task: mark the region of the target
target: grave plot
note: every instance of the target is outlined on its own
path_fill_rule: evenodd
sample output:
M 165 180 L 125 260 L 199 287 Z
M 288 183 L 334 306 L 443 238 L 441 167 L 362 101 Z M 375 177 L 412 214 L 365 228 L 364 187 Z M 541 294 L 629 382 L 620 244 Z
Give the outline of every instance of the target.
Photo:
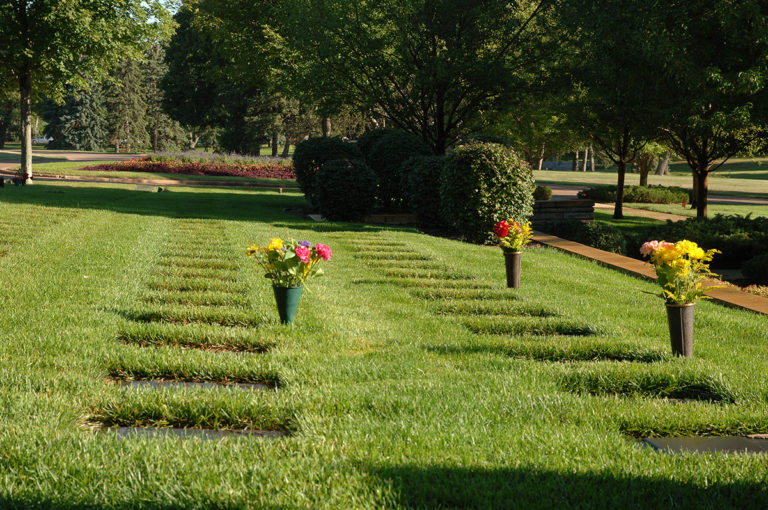
M 237 277 L 241 268 L 218 227 L 195 228 L 185 227 L 177 230 L 158 263 L 161 269 L 140 299 L 145 305 L 123 313 L 127 320 L 117 335 L 126 347 L 107 360 L 106 367 L 109 379 L 126 390 L 118 399 L 99 403 L 91 409 L 91 420 L 122 438 L 134 437 L 138 435 L 213 438 L 232 437 L 279 437 L 289 432 L 290 412 L 273 409 L 278 405 L 274 395 L 265 397 L 265 391 L 277 389 L 282 384 L 276 369 L 261 355 L 275 345 L 274 336 L 268 339 L 257 330 L 270 321 L 252 310 L 251 300 Z M 179 237 L 189 237 L 206 248 L 200 256 L 194 248 L 178 249 L 183 243 Z M 241 401 L 250 402 L 251 407 L 241 407 Z
M 736 396 L 733 391 L 723 380 L 707 374 L 704 370 L 671 365 L 639 366 L 629 364 L 580 367 L 568 373 L 561 375 L 558 382 L 564 390 L 580 394 L 619 396 L 637 396 L 685 401 L 698 400 L 711 402 L 732 403 L 736 402 Z

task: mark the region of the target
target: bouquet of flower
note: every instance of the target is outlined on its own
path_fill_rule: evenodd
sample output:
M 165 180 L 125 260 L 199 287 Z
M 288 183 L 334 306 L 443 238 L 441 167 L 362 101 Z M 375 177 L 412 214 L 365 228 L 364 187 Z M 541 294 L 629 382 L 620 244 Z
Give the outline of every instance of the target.
M 265 273 L 265 278 L 271 279 L 273 285 L 277 287 L 301 287 L 309 277 L 322 275 L 323 270 L 316 264 L 321 260 L 331 260 L 331 249 L 326 245 L 318 243 L 313 247 L 309 241 L 284 241 L 279 238 L 273 238 L 266 247 L 253 245 L 245 251 L 247 255 L 254 258 L 263 269 Z
M 705 251 L 694 242 L 684 240 L 673 243 L 655 240 L 644 243 L 640 249 L 641 255 L 650 257 L 650 262 L 654 265 L 658 280 L 662 287 L 663 291 L 662 295 L 668 304 L 684 304 L 693 303 L 700 297 L 706 298 L 705 291 L 702 287 L 702 282 L 708 278 L 716 276 L 710 269 L 708 264 L 712 259 L 714 255 L 721 252 L 714 249 Z
M 500 246 L 504 252 L 520 252 L 524 246 L 530 242 L 532 238 L 532 229 L 529 221 L 522 225 L 518 222 L 511 219 L 507 220 L 503 220 L 497 223 L 494 228 L 494 233 L 498 241 Z

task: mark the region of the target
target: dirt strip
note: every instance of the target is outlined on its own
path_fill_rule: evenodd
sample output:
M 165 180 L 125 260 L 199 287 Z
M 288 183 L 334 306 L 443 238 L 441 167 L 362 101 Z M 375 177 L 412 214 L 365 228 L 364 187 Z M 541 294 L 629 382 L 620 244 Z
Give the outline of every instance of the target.
M 651 280 L 657 279 L 655 272 L 650 264 L 643 261 L 601 250 L 578 243 L 540 232 L 534 232 L 533 240 L 541 244 L 552 247 L 571 254 L 595 261 L 602 265 L 632 275 Z M 712 290 L 708 294 L 713 300 L 727 305 L 748 310 L 759 313 L 768 315 L 768 298 L 758 296 L 744 292 L 734 287 L 726 287 Z M 715 280 L 708 280 L 704 286 L 717 286 L 723 283 Z

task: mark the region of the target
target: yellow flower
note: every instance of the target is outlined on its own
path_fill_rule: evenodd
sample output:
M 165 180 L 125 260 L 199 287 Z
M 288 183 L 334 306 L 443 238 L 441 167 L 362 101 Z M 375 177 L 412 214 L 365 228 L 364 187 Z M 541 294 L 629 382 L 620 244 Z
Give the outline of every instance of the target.
M 283 247 L 283 240 L 279 238 L 273 238 L 270 242 L 267 248 L 268 250 L 273 251 L 281 250 Z
M 247 256 L 251 256 L 256 253 L 260 250 L 260 247 L 254 244 L 246 250 L 246 252 Z
M 705 254 L 702 248 L 701 248 L 694 242 L 686 240 L 678 241 L 675 246 L 677 250 L 681 252 L 681 254 L 688 255 L 691 259 L 700 260 L 704 257 Z

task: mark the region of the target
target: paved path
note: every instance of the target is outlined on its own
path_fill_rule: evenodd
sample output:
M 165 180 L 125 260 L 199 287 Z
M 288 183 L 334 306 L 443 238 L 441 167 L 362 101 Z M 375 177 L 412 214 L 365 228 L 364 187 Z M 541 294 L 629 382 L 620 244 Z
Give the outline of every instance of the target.
M 632 275 L 651 280 L 657 279 L 655 272 L 650 264 L 639 260 L 605 251 L 547 234 L 539 232 L 534 232 L 533 240 L 540 243 L 574 255 L 593 260 L 604 266 Z M 768 314 L 768 298 L 766 298 L 743 292 L 736 287 L 727 287 L 713 290 L 707 294 L 714 300 L 732 306 L 763 314 Z M 718 285 L 723 283 L 715 280 L 709 280 L 704 286 Z

